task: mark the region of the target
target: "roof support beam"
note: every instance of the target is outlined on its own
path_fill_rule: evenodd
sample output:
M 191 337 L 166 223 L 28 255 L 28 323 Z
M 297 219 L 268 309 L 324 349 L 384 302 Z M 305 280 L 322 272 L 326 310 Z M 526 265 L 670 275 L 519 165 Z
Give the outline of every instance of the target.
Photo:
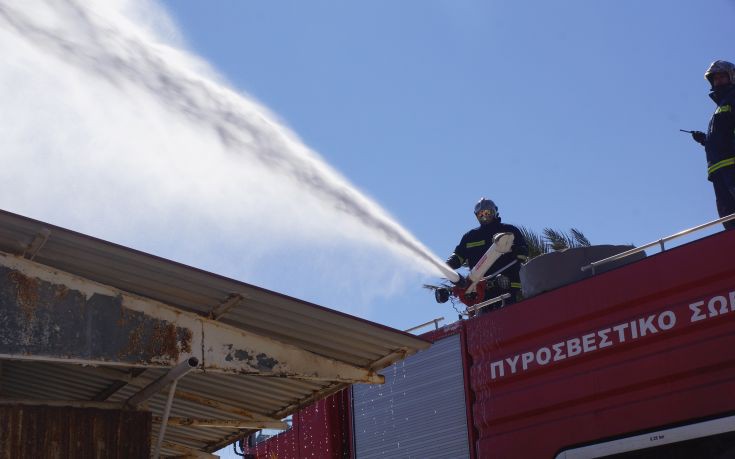
M 109 402 L 102 402 L 82 400 L 55 400 L 33 399 L 0 398 L 0 405 L 26 405 L 39 406 L 62 407 L 85 408 L 91 408 L 117 410 L 130 409 L 135 410 L 135 407 L 125 407 L 123 403 Z
M 167 426 L 186 427 L 199 427 L 222 428 L 251 429 L 270 429 L 285 430 L 289 427 L 287 423 L 280 421 L 275 422 L 265 421 L 261 422 L 238 420 L 231 420 L 201 419 L 177 417 L 168 417 Z M 163 419 L 160 417 L 154 417 L 154 422 L 160 423 Z
M 124 379 L 121 379 L 117 377 L 110 379 L 117 379 L 103 390 L 98 393 L 92 398 L 93 400 L 104 401 L 108 399 L 132 382 L 139 376 L 144 373 L 147 369 L 139 368 L 132 368 Z M 105 367 L 97 367 L 97 371 L 103 368 Z
M 0 328 L 9 332 L 0 343 L 0 358 L 133 367 L 171 367 L 192 357 L 199 359 L 201 371 L 287 377 L 316 381 L 382 383 L 385 379 L 372 369 L 358 367 L 321 356 L 312 352 L 169 306 L 153 300 L 134 295 L 21 258 L 0 252 L 0 306 L 4 313 L 0 317 Z

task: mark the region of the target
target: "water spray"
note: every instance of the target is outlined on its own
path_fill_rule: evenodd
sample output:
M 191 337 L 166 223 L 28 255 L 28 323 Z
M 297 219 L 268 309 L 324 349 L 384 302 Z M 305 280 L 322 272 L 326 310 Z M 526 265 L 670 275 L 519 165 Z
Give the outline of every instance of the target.
M 252 100 L 215 81 L 191 63 L 192 59 L 176 59 L 184 52 L 158 42 L 120 14 L 108 14 L 107 5 L 86 0 L 58 0 L 42 2 L 7 2 L 0 4 L 0 24 L 31 46 L 63 65 L 116 87 L 122 92 L 132 91 L 143 94 L 164 109 L 217 139 L 221 147 L 232 156 L 254 161 L 261 167 L 283 180 L 295 184 L 303 194 L 365 228 L 368 235 L 382 247 L 390 247 L 418 262 L 424 272 L 440 273 L 450 279 L 457 279 L 457 275 L 376 203 L 360 192 L 271 116 L 267 110 Z

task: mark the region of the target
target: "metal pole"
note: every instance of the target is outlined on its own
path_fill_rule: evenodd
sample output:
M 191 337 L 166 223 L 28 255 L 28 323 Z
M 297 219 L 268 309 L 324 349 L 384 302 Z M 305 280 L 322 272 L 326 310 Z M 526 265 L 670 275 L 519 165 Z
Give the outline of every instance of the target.
M 171 384 L 169 391 L 167 400 L 162 419 L 160 425 L 156 446 L 154 452 L 153 459 L 159 459 L 160 449 L 164 438 L 172 404 L 178 380 L 179 379 L 175 379 Z
M 592 270 L 593 276 L 595 267 L 604 264 L 621 259 L 639 252 L 641 252 L 648 248 L 656 245 L 660 245 L 662 252 L 664 249 L 664 242 L 670 241 L 697 231 L 719 224 L 735 220 L 735 213 L 716 220 L 684 230 L 680 232 L 643 245 L 598 261 L 593 262 L 581 268 L 582 271 Z
M 438 330 L 438 323 L 446 318 L 440 317 L 413 327 L 405 330 L 403 331 L 407 333 L 411 332 L 424 327 L 433 323 Z
M 126 401 L 126 405 L 135 406 L 149 399 L 162 390 L 167 385 L 171 382 L 177 380 L 193 369 L 198 365 L 198 360 L 195 356 L 190 358 L 180 363 L 158 379 L 144 388 L 140 391 L 132 396 Z
M 505 305 L 505 300 L 511 297 L 511 293 L 505 293 L 496 297 L 476 304 L 467 308 L 464 314 L 468 314 L 472 312 L 475 312 L 485 307 L 498 302 L 503 302 L 501 307 Z

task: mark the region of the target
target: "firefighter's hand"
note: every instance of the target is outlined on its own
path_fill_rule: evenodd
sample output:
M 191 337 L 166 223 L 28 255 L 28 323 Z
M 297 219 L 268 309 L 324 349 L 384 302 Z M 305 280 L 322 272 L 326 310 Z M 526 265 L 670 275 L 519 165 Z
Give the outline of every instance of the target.
M 691 134 L 693 139 L 698 143 L 702 145 L 704 145 L 706 140 L 706 135 L 704 132 L 700 131 L 693 131 Z
M 467 278 L 461 275 L 459 275 L 459 280 L 456 282 L 449 281 L 453 283 L 453 285 L 461 287 L 468 285 L 468 281 Z

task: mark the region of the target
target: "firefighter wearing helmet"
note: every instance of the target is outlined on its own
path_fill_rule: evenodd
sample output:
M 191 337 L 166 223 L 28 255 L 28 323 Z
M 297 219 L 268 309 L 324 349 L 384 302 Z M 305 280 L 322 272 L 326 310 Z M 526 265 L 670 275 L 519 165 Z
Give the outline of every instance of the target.
M 520 270 L 521 264 L 528 259 L 528 250 L 525 239 L 520 231 L 515 226 L 502 223 L 497 207 L 493 201 L 482 197 L 474 207 L 474 212 L 480 226 L 469 231 L 464 235 L 452 254 L 446 261 L 447 265 L 455 270 L 466 264 L 471 270 L 492 244 L 494 235 L 498 233 L 511 232 L 514 236 L 514 242 L 511 252 L 503 255 L 488 269 L 486 276 L 497 272 L 497 276 L 490 280 L 484 299 L 494 298 L 505 293 L 511 293 L 511 297 L 505 301 L 506 304 L 513 303 L 521 298 Z M 482 310 L 481 313 L 493 308 L 491 306 Z
M 708 170 L 708 179 L 713 183 L 718 213 L 721 218 L 735 212 L 735 114 L 733 110 L 735 106 L 735 65 L 727 61 L 717 60 L 710 65 L 704 75 L 710 85 L 710 98 L 716 103 L 717 107 L 710 121 L 707 133 L 696 131 L 692 132 L 692 137 L 705 148 Z M 724 223 L 726 229 L 735 229 L 735 220 Z

